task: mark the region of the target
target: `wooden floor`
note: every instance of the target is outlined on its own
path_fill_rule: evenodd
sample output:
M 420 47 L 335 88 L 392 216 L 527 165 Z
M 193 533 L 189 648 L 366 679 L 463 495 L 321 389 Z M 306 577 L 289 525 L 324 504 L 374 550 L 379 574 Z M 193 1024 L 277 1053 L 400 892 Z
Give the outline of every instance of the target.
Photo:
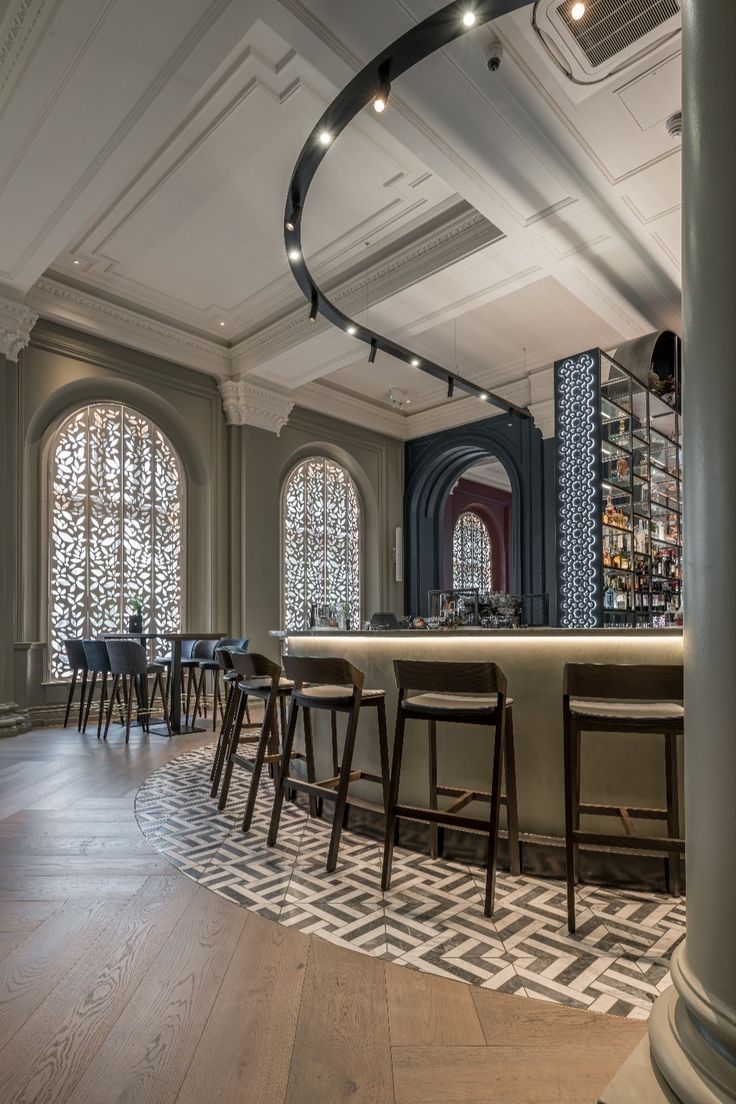
M 4 1104 L 111 1104 L 143 1101 L 160 1104 L 331 1104 L 344 1101 L 383 1104 L 470 1104 L 590 1104 L 646 1030 L 643 1025 L 482 990 L 377 961 L 277 925 L 220 898 L 179 874 L 145 842 L 132 811 L 137 787 L 160 763 L 203 742 L 200 735 L 167 740 L 134 732 L 126 749 L 116 729 L 105 746 L 72 730 L 43 730 L 0 742 L 0 1100 Z

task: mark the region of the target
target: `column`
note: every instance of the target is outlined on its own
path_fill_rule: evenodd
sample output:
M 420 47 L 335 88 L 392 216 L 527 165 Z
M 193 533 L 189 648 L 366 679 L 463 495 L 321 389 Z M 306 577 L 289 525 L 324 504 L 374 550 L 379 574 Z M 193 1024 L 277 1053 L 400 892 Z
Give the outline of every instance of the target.
M 30 728 L 29 714 L 13 700 L 17 657 L 14 650 L 19 620 L 19 565 L 21 561 L 19 543 L 21 533 L 20 516 L 20 486 L 18 426 L 18 355 L 27 343 L 37 316 L 20 302 L 0 296 L 0 474 L 0 632 L 0 738 L 15 735 Z
M 683 10 L 683 265 L 685 628 L 685 793 L 687 832 L 687 937 L 672 961 L 673 987 L 656 1002 L 649 1024 L 649 1044 L 633 1055 L 601 1099 L 607 1104 L 638 1100 L 709 1104 L 736 1101 L 736 612 L 736 128 L 736 4 L 729 0 L 685 0 Z

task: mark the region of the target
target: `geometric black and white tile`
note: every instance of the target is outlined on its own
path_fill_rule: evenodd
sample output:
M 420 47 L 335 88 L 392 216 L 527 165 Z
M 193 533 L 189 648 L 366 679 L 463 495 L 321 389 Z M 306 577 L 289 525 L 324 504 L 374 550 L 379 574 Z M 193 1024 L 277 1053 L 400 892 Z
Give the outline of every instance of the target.
M 245 800 L 246 772 L 235 772 L 226 811 L 219 813 L 209 794 L 213 748 L 203 747 L 174 759 L 151 775 L 137 793 L 136 814 L 139 826 L 152 845 L 184 874 L 216 893 L 266 917 L 337 944 L 410 967 L 492 989 L 634 1019 L 646 1019 L 655 998 L 669 986 L 669 958 L 685 932 L 685 901 L 658 894 L 588 886 L 578 887 L 578 930 L 573 936 L 567 931 L 564 886 L 560 881 L 498 872 L 494 918 L 483 915 L 484 870 L 443 858 L 434 860 L 416 851 L 395 848 L 391 890 L 383 895 L 380 888 L 381 848 L 377 842 L 345 829 L 335 872 L 328 875 L 324 868 L 330 825 L 308 816 L 305 808 L 285 801 L 277 845 L 269 849 L 266 838 L 273 797 L 272 784 L 265 771 L 250 832 L 243 834 L 240 826 Z

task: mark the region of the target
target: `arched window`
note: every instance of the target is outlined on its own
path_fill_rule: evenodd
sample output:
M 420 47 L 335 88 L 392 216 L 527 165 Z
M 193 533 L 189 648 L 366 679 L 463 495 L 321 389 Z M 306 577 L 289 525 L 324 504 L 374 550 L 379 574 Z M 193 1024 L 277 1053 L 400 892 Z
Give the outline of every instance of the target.
M 455 524 L 453 535 L 453 586 L 457 588 L 477 587 L 481 592 L 492 590 L 493 569 L 492 558 L 492 545 L 488 527 L 479 514 L 471 510 L 467 510 L 459 515 Z
M 144 625 L 152 631 L 178 631 L 181 623 L 182 589 L 183 481 L 179 461 L 169 440 L 155 424 L 133 409 L 118 403 L 107 402 L 79 408 L 62 423 L 52 443 L 49 465 L 49 656 L 51 678 L 63 679 L 69 675 L 63 644 L 64 638 L 94 636 L 126 627 L 133 599 L 141 600 Z
M 282 536 L 283 560 L 283 602 L 284 628 L 299 629 L 309 626 L 311 606 L 329 606 L 343 614 L 346 606 L 353 624 L 360 623 L 361 605 L 361 509 L 355 486 L 348 472 L 338 464 L 323 457 L 310 457 L 297 465 L 287 479 L 283 495 Z

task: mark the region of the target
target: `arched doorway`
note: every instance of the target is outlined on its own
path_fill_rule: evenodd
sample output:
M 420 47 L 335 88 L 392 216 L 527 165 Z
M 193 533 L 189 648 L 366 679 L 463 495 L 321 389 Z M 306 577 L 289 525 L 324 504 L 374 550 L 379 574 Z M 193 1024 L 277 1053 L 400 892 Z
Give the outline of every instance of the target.
M 554 576 L 554 532 L 545 532 L 553 522 L 551 510 L 545 510 L 545 485 L 551 494 L 553 487 L 541 433 L 531 419 L 514 418 L 509 427 L 506 416 L 502 415 L 427 436 L 408 443 L 406 452 L 405 529 L 405 610 L 415 615 L 426 612 L 428 591 L 443 587 L 446 582 L 445 520 L 448 498 L 460 478 L 469 470 L 492 461 L 501 467 L 507 478 L 511 497 L 508 564 L 505 581 L 507 591 L 519 594 L 547 593 Z

